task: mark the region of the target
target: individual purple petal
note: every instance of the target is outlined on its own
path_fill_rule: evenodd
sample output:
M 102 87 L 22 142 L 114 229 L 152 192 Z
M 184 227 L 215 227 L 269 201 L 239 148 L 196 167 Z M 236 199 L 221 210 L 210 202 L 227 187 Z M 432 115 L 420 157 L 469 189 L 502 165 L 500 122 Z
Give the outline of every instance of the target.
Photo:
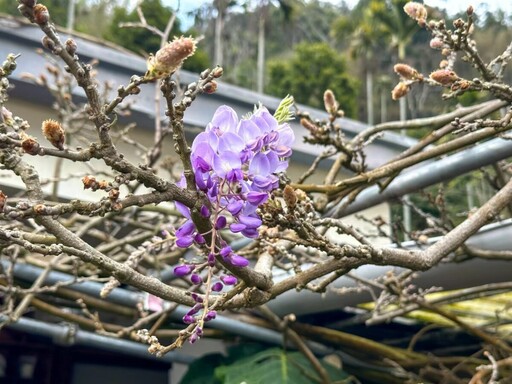
M 276 130 L 278 127 L 278 123 L 274 116 L 273 117 L 265 107 L 261 107 L 252 115 L 265 121 L 270 131 Z
M 247 228 L 240 232 L 246 237 L 251 238 L 257 238 L 259 235 L 259 233 L 257 229 L 255 228 Z
M 183 264 L 185 265 L 180 265 L 174 268 L 174 274 L 179 277 L 182 277 L 187 275 L 191 273 L 195 266 L 191 265 Z
M 175 205 L 177 210 L 185 217 L 189 219 L 191 219 L 190 213 L 190 209 L 188 207 L 181 203 L 177 201 L 175 201 Z
M 257 139 L 262 133 L 259 127 L 253 121 L 249 120 L 241 120 L 238 126 L 238 135 L 243 139 L 244 143 L 248 143 Z
M 226 217 L 221 215 L 221 216 L 218 217 L 216 222 L 215 225 L 215 229 L 222 229 L 226 226 L 227 222 L 227 221 Z
M 251 228 L 257 228 L 262 225 L 262 220 L 258 217 L 245 216 L 241 215 L 238 218 L 239 222 L 245 225 L 246 227 Z
M 200 327 L 196 327 L 195 332 L 195 333 L 198 337 L 202 337 L 203 333 L 203 329 Z
M 255 205 L 260 206 L 258 205 L 262 204 L 267 201 L 268 197 L 268 193 L 266 192 L 250 191 L 252 192 L 247 193 L 246 196 L 247 201 L 252 204 Z
M 212 267 L 216 265 L 215 264 L 216 259 L 214 254 L 213 253 L 209 253 L 208 257 L 207 258 L 208 265 Z
M 233 215 L 235 216 L 240 212 L 243 207 L 243 202 L 240 200 L 232 200 L 226 207 L 229 212 Z
M 213 310 L 209 311 L 208 312 L 204 317 L 204 321 L 210 321 L 216 318 L 217 312 Z
M 279 140 L 278 138 L 279 145 L 285 146 L 287 147 L 291 147 L 295 140 L 295 136 L 293 130 L 288 123 L 283 123 L 285 124 L 281 124 L 277 129 L 278 134 L 279 132 Z
M 190 247 L 193 243 L 194 241 L 194 237 L 192 236 L 185 236 L 177 238 L 175 245 L 181 248 L 186 248 Z
M 235 182 L 243 179 L 243 172 L 241 169 L 237 168 L 230 170 L 226 175 L 226 179 L 231 182 Z
M 213 163 L 213 169 L 216 174 L 221 178 L 225 178 L 227 174 L 231 171 L 235 169 L 241 169 L 241 161 L 239 156 L 234 152 L 230 151 L 226 151 L 219 155 L 215 155 Z
M 217 282 L 215 283 L 211 286 L 211 290 L 214 292 L 220 292 L 223 288 L 223 284 L 221 282 Z
M 241 256 L 236 254 L 232 254 L 229 259 L 229 262 L 233 265 L 239 267 L 246 267 L 249 263 L 249 261 L 245 258 Z
M 235 285 L 238 281 L 236 277 L 234 276 L 228 275 L 224 275 L 226 276 L 221 276 L 221 279 L 225 285 Z
M 195 333 L 193 334 L 189 337 L 189 342 L 190 344 L 194 344 L 199 338 L 199 336 Z
M 269 174 L 270 172 L 270 164 L 269 160 L 266 155 L 260 152 L 255 155 L 251 161 L 249 166 L 249 170 L 250 174 L 255 175 L 263 176 L 263 177 Z
M 208 125 L 207 130 L 212 130 L 216 132 L 220 136 L 226 132 L 235 132 L 238 124 L 238 118 L 236 112 L 230 107 L 223 105 L 218 108 L 213 116 L 210 124 Z
M 231 151 L 237 153 L 239 153 L 246 148 L 246 144 L 242 138 L 236 134 L 232 132 L 227 132 L 219 138 L 219 142 L 217 150 L 218 153 L 222 153 L 226 151 Z
M 203 281 L 200 275 L 196 274 L 192 274 L 190 278 L 192 284 L 197 285 L 201 284 Z
M 190 236 L 195 230 L 195 226 L 194 224 L 191 220 L 187 220 L 185 223 L 176 230 L 176 236 L 179 237 Z
M 233 233 L 237 233 L 243 231 L 246 227 L 246 225 L 239 223 L 233 223 L 231 224 L 230 225 L 230 229 Z
M 202 191 L 206 191 L 208 189 L 207 186 L 207 185 L 204 179 L 204 174 L 198 170 L 195 173 L 195 182 L 198 189 Z
M 186 324 L 191 324 L 196 322 L 196 320 L 193 316 L 189 315 L 185 315 L 184 317 L 183 315 L 183 322 Z
M 201 303 L 196 303 L 187 313 L 187 315 L 192 315 L 190 316 L 197 314 L 200 310 L 204 308 L 204 305 Z

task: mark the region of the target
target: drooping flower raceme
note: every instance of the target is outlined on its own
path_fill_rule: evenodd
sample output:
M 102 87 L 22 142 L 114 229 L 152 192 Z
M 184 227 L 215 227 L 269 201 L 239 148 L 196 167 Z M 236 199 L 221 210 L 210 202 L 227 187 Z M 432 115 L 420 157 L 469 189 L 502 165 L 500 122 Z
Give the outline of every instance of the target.
M 200 215 L 210 219 L 212 226 L 210 250 L 206 261 L 198 265 L 184 264 L 174 268 L 175 276 L 182 277 L 189 276 L 191 283 L 196 285 L 205 282 L 207 286 L 204 298 L 196 294 L 191 294 L 197 304 L 184 316 L 183 321 L 188 324 L 196 323 L 190 342 L 196 341 L 200 335 L 204 322 L 215 318 L 215 311 L 209 310 L 208 295 L 220 291 L 226 286 L 237 284 L 237 278 L 230 275 L 223 275 L 214 283 L 212 272 L 217 257 L 236 267 L 246 267 L 250 262 L 236 253 L 218 237 L 218 231 L 228 228 L 232 232 L 241 234 L 249 238 L 256 238 L 262 221 L 257 212 L 257 208 L 268 200 L 271 191 L 277 188 L 279 184 L 278 173 L 286 170 L 292 151 L 291 146 L 294 140 L 294 134 L 290 126 L 286 121 L 289 117 L 288 109 L 294 99 L 287 97 L 280 105 L 287 105 L 276 112 L 280 122 L 263 107 L 258 107 L 250 117 L 239 120 L 235 111 L 227 106 L 219 107 L 205 130 L 196 137 L 191 146 L 191 160 L 197 188 L 205 194 L 210 202 L 209 207 L 203 206 Z M 205 244 L 205 234 L 199 233 L 192 220 L 189 208 L 176 201 L 177 208 L 188 220 L 176 230 L 176 246 L 187 248 L 194 244 Z M 198 272 L 207 267 L 207 276 L 203 279 Z M 184 176 L 179 184 L 185 186 Z

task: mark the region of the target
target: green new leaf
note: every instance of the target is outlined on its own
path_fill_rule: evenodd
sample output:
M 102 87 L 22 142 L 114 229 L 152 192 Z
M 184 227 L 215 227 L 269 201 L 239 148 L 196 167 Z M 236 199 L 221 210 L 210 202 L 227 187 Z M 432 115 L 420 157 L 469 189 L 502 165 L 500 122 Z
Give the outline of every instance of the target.
M 293 119 L 294 115 L 293 111 L 291 111 L 291 107 L 292 107 L 294 103 L 294 99 L 293 96 L 287 95 L 280 103 L 277 109 L 274 114 L 274 116 L 278 122 L 280 124 Z

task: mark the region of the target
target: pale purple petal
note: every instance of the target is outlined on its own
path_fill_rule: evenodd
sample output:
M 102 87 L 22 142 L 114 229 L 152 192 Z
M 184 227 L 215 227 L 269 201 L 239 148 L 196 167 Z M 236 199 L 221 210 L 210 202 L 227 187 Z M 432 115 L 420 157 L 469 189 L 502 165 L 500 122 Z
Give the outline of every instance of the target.
M 241 162 L 239 156 L 235 153 L 230 151 L 226 151 L 220 155 L 216 155 L 213 162 L 214 168 L 215 173 L 220 177 L 225 178 L 227 174 L 231 171 L 235 169 L 241 169 Z
M 236 112 L 230 107 L 223 105 L 218 108 L 215 113 L 209 125 L 210 129 L 218 128 L 221 134 L 221 135 L 226 132 L 235 132 L 238 124 L 238 118 Z
M 237 153 L 241 153 L 245 149 L 246 145 L 244 141 L 241 137 L 236 134 L 231 132 L 228 132 L 219 138 L 218 153 L 222 153 L 226 151 L 231 151 Z
M 230 260 L 231 264 L 238 267 L 246 267 L 249 263 L 249 261 L 240 255 L 234 254 L 232 256 L 231 254 Z
M 259 153 L 254 156 L 249 166 L 249 172 L 254 175 L 267 176 L 270 172 L 270 164 L 269 160 L 266 155 L 262 153 Z

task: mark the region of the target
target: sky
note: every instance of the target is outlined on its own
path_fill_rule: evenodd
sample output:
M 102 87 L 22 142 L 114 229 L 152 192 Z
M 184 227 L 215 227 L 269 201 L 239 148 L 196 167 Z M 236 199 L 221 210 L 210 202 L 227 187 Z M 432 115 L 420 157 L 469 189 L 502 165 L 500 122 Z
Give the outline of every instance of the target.
M 512 0 L 487 0 L 481 1 L 459 0 L 424 0 L 424 3 L 428 6 L 443 8 L 449 8 L 450 14 L 457 13 L 466 10 L 469 5 L 472 5 L 477 13 L 487 11 L 485 10 L 494 11 L 500 9 L 504 10 L 507 14 L 512 14 Z M 193 20 L 186 14 L 206 3 L 210 3 L 213 1 L 197 0 L 163 0 L 163 3 L 174 8 L 175 10 L 179 3 L 180 8 L 178 14 L 185 29 L 191 26 Z M 350 6 L 357 4 L 358 0 L 344 0 Z M 340 0 L 323 0 L 335 4 L 341 3 Z

